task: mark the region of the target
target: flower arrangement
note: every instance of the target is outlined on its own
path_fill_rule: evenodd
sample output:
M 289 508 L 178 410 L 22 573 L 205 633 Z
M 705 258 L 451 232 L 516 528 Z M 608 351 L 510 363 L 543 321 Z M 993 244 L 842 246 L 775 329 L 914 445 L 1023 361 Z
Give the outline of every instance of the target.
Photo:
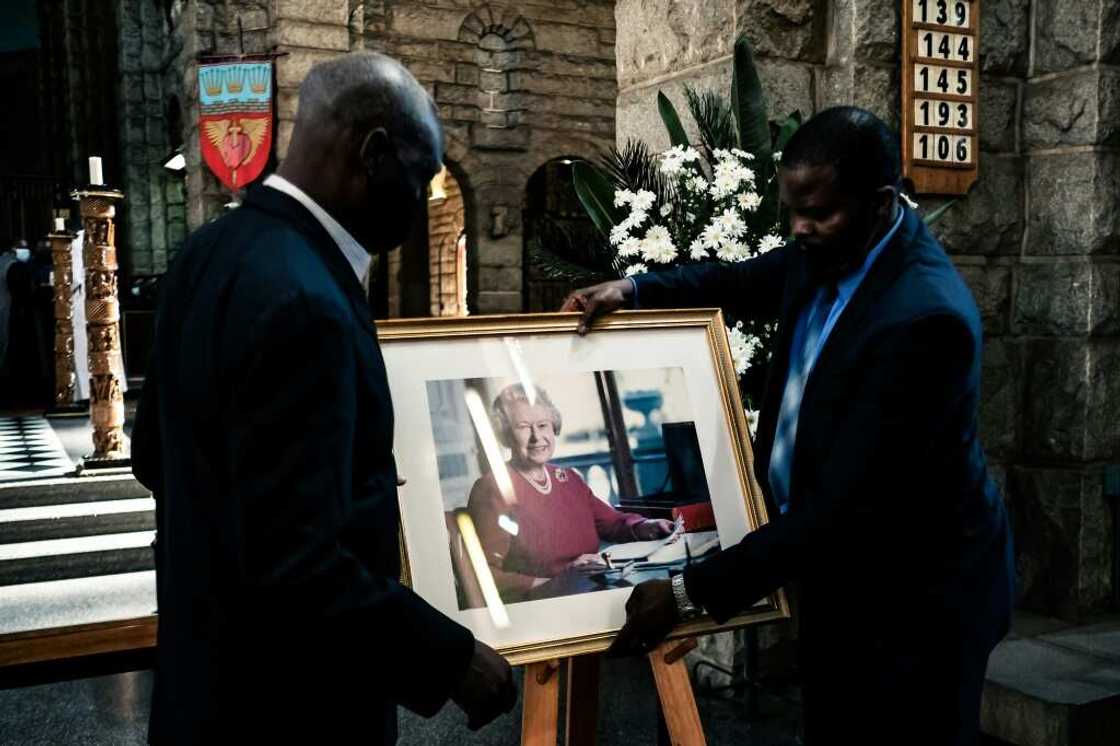
M 656 154 L 643 143 L 632 142 L 604 156 L 598 167 L 578 162 L 574 170 L 575 190 L 590 217 L 607 239 L 607 257 L 614 276 L 628 276 L 671 267 L 704 262 L 740 263 L 782 246 L 788 233 L 778 198 L 775 176 L 781 149 L 801 123 L 800 113 L 794 112 L 780 125 L 771 125 L 766 116 L 766 103 L 747 41 L 740 38 L 735 47 L 731 96 L 685 88 L 689 111 L 700 136 L 698 143 L 691 143 L 674 105 L 663 93 L 658 93 L 658 108 L 672 146 Z M 762 375 L 753 375 L 754 386 L 743 377 L 768 361 L 777 326 L 728 316 L 729 323 L 728 336 L 734 362 L 748 408 L 753 409 L 761 392 Z

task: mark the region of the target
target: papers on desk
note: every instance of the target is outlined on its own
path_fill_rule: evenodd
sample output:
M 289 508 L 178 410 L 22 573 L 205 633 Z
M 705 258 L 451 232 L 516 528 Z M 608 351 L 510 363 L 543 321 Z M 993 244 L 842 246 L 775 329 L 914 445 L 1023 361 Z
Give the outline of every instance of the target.
M 652 564 L 666 564 L 685 560 L 688 554 L 696 558 L 719 547 L 718 533 L 713 531 L 675 534 L 667 539 L 630 542 L 613 545 L 604 550 L 603 554 L 609 557 L 613 564 L 635 561 Z M 688 548 L 687 554 L 685 546 L 686 541 Z

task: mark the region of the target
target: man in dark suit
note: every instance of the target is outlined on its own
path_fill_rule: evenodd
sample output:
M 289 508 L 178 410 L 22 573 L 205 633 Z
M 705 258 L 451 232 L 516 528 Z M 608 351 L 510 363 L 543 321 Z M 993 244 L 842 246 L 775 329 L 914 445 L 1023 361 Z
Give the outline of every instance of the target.
M 795 241 L 750 261 L 728 265 L 703 264 L 607 283 L 573 293 L 564 306 L 583 311 L 582 332 L 597 315 L 637 301 L 640 306 L 721 305 L 741 316 L 781 322 L 759 424 L 755 468 L 771 508 L 772 520 L 729 549 L 669 580 L 638 586 L 627 603 L 628 619 L 614 646 L 618 652 L 646 649 L 664 637 L 676 623 L 701 609 L 720 622 L 784 585 L 791 585 L 797 601 L 807 743 L 972 744 L 977 738 L 981 689 L 989 652 L 1008 628 L 1013 589 L 1010 537 L 1003 502 L 989 477 L 977 430 L 982 328 L 973 299 L 947 256 L 914 211 L 899 204 L 899 159 L 894 137 L 881 121 L 861 109 L 842 107 L 824 111 L 801 127 L 785 149 L 778 178 Z
M 369 53 L 344 56 L 311 69 L 301 87 L 299 110 L 289 150 L 277 174 L 250 190 L 242 206 L 195 232 L 163 284 L 153 357 L 133 435 L 135 475 L 157 495 L 157 586 L 159 614 L 157 665 L 149 738 L 154 743 L 394 743 L 397 704 L 431 715 L 450 697 L 465 710 L 474 729 L 513 707 L 516 695 L 508 662 L 400 583 L 398 484 L 393 455 L 393 413 L 384 367 L 362 283 L 374 253 L 400 245 L 442 160 L 442 133 L 431 98 L 401 64 Z

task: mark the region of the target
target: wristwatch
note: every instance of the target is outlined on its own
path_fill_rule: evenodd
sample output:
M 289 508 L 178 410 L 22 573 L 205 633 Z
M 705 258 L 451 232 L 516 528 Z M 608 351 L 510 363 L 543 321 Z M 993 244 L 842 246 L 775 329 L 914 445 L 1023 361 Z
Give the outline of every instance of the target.
M 690 619 L 698 616 L 702 613 L 701 609 L 692 603 L 687 594 L 684 583 L 684 577 L 683 573 L 674 576 L 671 581 L 671 585 L 678 614 L 682 620 Z

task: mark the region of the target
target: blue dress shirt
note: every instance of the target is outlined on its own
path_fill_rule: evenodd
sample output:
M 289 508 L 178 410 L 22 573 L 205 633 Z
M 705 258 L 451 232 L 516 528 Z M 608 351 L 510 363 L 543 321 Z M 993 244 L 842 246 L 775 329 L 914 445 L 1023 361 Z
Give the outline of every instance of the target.
M 837 282 L 835 289 L 835 296 L 820 332 L 811 349 L 804 350 L 806 331 L 811 313 L 822 301 L 829 289 L 819 288 L 800 313 L 792 336 L 790 360 L 791 364 L 787 375 L 786 388 L 790 387 L 793 375 L 808 375 L 811 371 L 832 330 L 849 302 L 865 278 L 870 268 L 897 232 L 903 220 L 904 209 L 900 208 L 896 219 L 892 226 L 870 252 L 858 269 Z M 788 496 L 781 487 L 789 485 L 794 440 L 781 446 L 789 449 L 789 458 L 776 458 L 773 450 L 771 454 L 769 477 L 775 500 L 783 514 L 788 508 Z M 791 418 L 792 431 L 794 439 L 803 385 L 798 387 L 796 396 L 788 404 L 783 400 L 783 410 L 779 415 L 779 428 L 782 421 Z M 803 374 L 791 362 L 796 360 L 803 360 Z M 779 438 L 775 437 L 774 448 L 779 447 Z

